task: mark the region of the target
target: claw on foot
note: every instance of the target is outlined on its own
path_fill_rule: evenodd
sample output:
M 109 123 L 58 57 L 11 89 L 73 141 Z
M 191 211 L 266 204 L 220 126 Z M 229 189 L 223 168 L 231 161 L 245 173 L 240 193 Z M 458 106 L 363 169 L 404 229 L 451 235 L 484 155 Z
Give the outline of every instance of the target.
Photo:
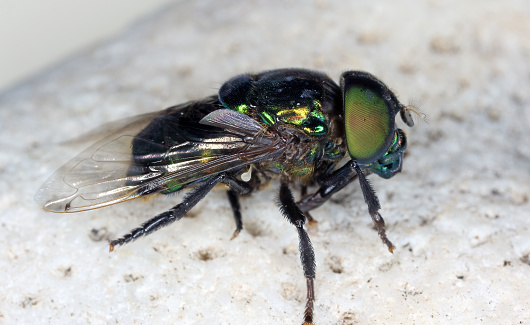
M 239 235 L 240 231 L 239 229 L 236 229 L 233 234 L 231 238 L 229 239 L 232 240 L 233 240 Z

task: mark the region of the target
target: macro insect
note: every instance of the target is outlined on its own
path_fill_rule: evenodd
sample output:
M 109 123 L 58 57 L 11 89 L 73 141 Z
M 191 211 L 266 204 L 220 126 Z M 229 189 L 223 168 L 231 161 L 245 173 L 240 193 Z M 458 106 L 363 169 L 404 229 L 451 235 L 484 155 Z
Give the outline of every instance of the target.
M 381 239 L 391 253 L 394 247 L 386 235 L 378 198 L 366 175 L 375 174 L 387 179 L 401 171 L 403 154 L 407 145 L 405 133 L 396 126 L 395 118 L 398 112 L 407 126 L 415 125 L 410 112 L 417 113 L 413 107 L 401 104 L 393 92 L 381 81 L 367 72 L 349 71 L 342 73 L 339 85 L 323 73 L 302 69 L 278 69 L 255 74 L 245 74 L 234 77 L 223 84 L 216 95 L 168 108 L 158 112 L 133 117 L 111 126 L 111 133 L 64 165 L 44 183 L 35 196 L 36 202 L 46 210 L 54 212 L 76 212 L 98 208 L 153 194 L 171 194 L 185 189 L 189 190 L 178 205 L 152 218 L 122 237 L 110 242 L 110 250 L 149 234 L 180 219 L 218 184 L 225 183 L 236 226 L 232 239 L 244 228 L 238 198 L 264 187 L 273 180 L 279 179 L 279 204 L 281 212 L 298 232 L 300 256 L 307 287 L 307 296 L 304 318 L 304 325 L 313 324 L 315 263 L 313 247 L 304 226 L 306 222 L 315 222 L 308 212 L 323 204 L 334 194 L 357 178 L 370 214 Z M 296 202 L 290 187 L 300 188 L 301 198 Z

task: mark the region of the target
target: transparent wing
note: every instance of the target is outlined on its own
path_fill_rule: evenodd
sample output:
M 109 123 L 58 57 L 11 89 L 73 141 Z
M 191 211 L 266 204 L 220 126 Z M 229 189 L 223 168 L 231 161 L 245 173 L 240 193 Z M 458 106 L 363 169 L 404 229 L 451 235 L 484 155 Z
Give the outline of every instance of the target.
M 54 212 L 75 212 L 98 208 L 155 193 L 174 190 L 193 182 L 200 181 L 214 174 L 239 168 L 249 164 L 278 157 L 284 150 L 279 139 L 279 134 L 265 130 L 262 125 L 245 115 L 233 111 L 222 109 L 216 98 L 212 97 L 200 102 L 188 103 L 159 112 L 139 116 L 110 126 L 112 132 L 71 160 L 52 175 L 41 187 L 35 195 L 35 201 L 45 209 Z

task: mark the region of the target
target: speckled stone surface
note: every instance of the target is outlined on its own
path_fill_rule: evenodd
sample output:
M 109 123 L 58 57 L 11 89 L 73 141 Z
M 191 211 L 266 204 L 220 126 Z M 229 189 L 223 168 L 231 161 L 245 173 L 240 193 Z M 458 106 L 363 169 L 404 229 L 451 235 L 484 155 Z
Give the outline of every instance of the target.
M 407 130 L 409 145 L 402 173 L 389 180 L 370 176 L 381 202 L 390 238 L 397 247 L 392 256 L 380 242 L 370 220 L 357 183 L 352 184 L 312 214 L 320 223 L 309 231 L 315 249 L 317 265 L 315 319 L 317 324 L 530 324 L 530 161 L 530 5 L 526 0 L 492 1 L 307 1 L 198 1 L 183 1 L 147 18 L 124 34 L 71 59 L 15 89 L 0 95 L 0 246 L 0 324 L 301 324 L 306 287 L 299 260 L 296 230 L 279 214 L 276 204 L 278 184 L 242 200 L 245 229 L 236 240 L 229 240 L 235 225 L 223 191 L 215 191 L 176 224 L 109 254 L 106 239 L 120 236 L 152 216 L 176 204 L 182 196 L 129 202 L 98 210 L 74 214 L 47 214 L 33 203 L 33 194 L 49 175 L 87 145 L 61 144 L 109 121 L 156 110 L 215 93 L 224 80 L 239 73 L 283 67 L 303 67 L 325 71 L 336 80 L 347 68 L 371 71 L 396 91 L 402 101 L 419 100 L 430 122 Z

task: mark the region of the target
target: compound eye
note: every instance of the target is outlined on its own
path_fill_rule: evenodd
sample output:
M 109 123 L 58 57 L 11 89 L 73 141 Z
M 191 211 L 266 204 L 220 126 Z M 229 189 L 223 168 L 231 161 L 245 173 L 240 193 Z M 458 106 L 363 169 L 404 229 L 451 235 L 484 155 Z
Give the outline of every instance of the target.
M 347 145 L 350 156 L 360 164 L 369 164 L 381 158 L 386 152 L 390 146 L 394 136 L 395 130 L 395 106 L 388 96 L 389 100 L 385 100 L 385 93 L 389 89 L 371 75 L 369 76 L 376 80 L 360 80 L 363 82 L 357 82 L 356 78 L 350 77 L 355 80 L 343 79 L 344 102 L 345 118 L 345 128 Z

